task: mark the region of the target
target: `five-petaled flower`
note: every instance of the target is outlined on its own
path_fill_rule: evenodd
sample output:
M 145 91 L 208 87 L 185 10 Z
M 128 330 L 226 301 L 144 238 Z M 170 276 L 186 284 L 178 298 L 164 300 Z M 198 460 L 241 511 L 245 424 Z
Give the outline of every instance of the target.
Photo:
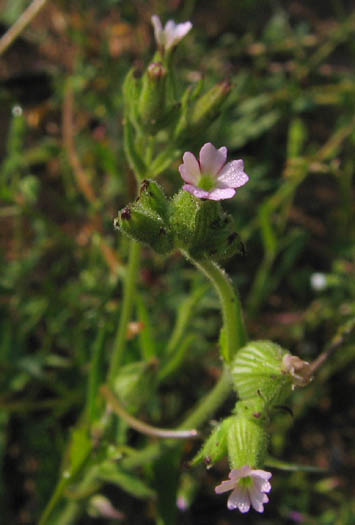
M 155 39 L 159 48 L 164 51 L 167 51 L 177 45 L 186 35 L 190 31 L 192 27 L 192 23 L 189 21 L 180 24 L 176 24 L 173 20 L 169 20 L 166 24 L 164 29 L 161 22 L 159 16 L 153 15 L 151 19 L 154 29 Z
M 250 466 L 246 465 L 238 469 L 233 469 L 229 475 L 229 480 L 223 481 L 220 485 L 215 488 L 216 493 L 219 494 L 232 490 L 227 503 L 228 509 L 233 510 L 237 508 L 243 513 L 248 512 L 251 506 L 259 513 L 264 511 L 263 505 L 269 501 L 266 493 L 270 492 L 271 486 L 268 480 L 271 478 L 272 474 L 263 470 L 253 470 Z
M 179 167 L 180 174 L 186 183 L 182 188 L 196 197 L 203 199 L 215 200 L 215 201 L 232 198 L 236 194 L 236 189 L 247 183 L 249 179 L 248 175 L 244 171 L 244 164 L 242 160 L 236 160 L 226 163 L 227 155 L 227 148 L 223 147 L 216 149 L 212 143 L 207 143 L 200 149 L 199 160 L 190 152 L 186 152 L 183 156 L 183 163 Z

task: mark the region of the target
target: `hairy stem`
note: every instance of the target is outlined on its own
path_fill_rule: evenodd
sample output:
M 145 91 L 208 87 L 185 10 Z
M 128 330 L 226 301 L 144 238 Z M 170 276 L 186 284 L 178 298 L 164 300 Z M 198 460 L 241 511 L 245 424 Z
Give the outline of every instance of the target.
M 228 365 L 238 349 L 245 345 L 247 338 L 243 319 L 242 310 L 238 295 L 234 291 L 232 283 L 224 270 L 216 263 L 207 259 L 199 260 L 195 260 L 189 255 L 185 254 L 194 265 L 209 278 L 216 290 L 220 300 L 224 324 L 225 348 L 223 355 Z

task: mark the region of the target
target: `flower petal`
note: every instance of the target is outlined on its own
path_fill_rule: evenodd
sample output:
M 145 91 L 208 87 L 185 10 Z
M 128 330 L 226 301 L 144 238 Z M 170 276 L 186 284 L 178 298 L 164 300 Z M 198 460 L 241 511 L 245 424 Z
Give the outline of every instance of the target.
M 207 198 L 210 200 L 215 200 L 215 201 L 232 198 L 235 195 L 236 191 L 232 188 L 216 188 L 209 192 L 209 196 Z
M 193 154 L 187 151 L 183 156 L 183 164 L 179 166 L 179 170 L 182 177 L 185 182 L 195 185 L 198 184 L 201 175 L 199 163 Z
M 255 469 L 250 471 L 250 475 L 253 476 L 257 476 L 266 480 L 268 480 L 272 477 L 272 473 L 259 469 Z
M 271 488 L 271 484 L 267 480 L 260 478 L 262 477 L 253 476 L 254 481 L 254 485 L 260 493 L 261 492 L 270 492 Z
M 201 166 L 201 171 L 204 173 L 209 174 L 213 176 L 217 176 L 225 162 L 227 157 L 227 147 L 222 147 L 217 150 L 212 143 L 207 143 L 201 148 L 199 157 Z
M 237 480 L 243 477 L 249 476 L 250 475 L 251 469 L 248 465 L 244 465 L 244 466 L 238 469 L 232 469 L 232 470 L 229 474 L 229 478 L 235 480 Z
M 264 511 L 263 503 L 264 501 L 263 494 L 254 486 L 249 489 L 249 495 L 251 502 L 252 505 L 255 510 L 260 513 Z
M 233 510 L 237 508 L 243 513 L 249 512 L 250 506 L 250 500 L 248 491 L 246 488 L 237 486 L 229 497 L 227 504 L 229 510 Z
M 174 31 L 174 37 L 173 41 L 171 45 L 175 45 L 176 44 L 185 37 L 187 33 L 191 30 L 192 26 L 191 22 L 188 21 L 180 24 L 177 24 Z M 167 50 L 170 46 L 167 45 Z
M 198 198 L 205 199 L 209 199 L 209 192 L 195 186 L 189 184 L 185 184 L 183 187 L 184 190 L 187 191 L 193 195 Z
M 242 186 L 247 183 L 249 179 L 248 175 L 244 171 L 244 165 L 243 160 L 235 160 L 228 163 L 223 167 L 218 176 L 218 183 L 219 187 L 224 187 L 237 188 Z
M 158 45 L 163 45 L 162 38 L 163 29 L 162 26 L 159 16 L 155 15 L 154 14 L 151 18 L 151 20 L 154 30 L 155 39 Z
M 234 480 L 225 480 L 219 485 L 215 487 L 215 491 L 217 494 L 221 494 L 228 491 L 232 490 L 235 488 L 236 484 Z

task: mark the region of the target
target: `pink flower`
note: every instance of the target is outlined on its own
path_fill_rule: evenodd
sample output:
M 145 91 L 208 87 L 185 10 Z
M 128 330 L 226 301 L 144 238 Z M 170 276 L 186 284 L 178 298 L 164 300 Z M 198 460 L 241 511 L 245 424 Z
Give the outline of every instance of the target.
M 178 44 L 180 40 L 182 40 L 191 29 L 193 24 L 189 21 L 180 24 L 176 24 L 173 20 L 169 20 L 163 29 L 159 16 L 153 15 L 151 19 L 154 29 L 155 39 L 159 48 L 161 48 L 165 51 L 167 51 Z
M 229 510 L 233 510 L 238 508 L 240 512 L 245 513 L 249 511 L 251 504 L 256 511 L 260 513 L 264 511 L 263 505 L 269 501 L 266 493 L 270 492 L 271 486 L 268 480 L 271 478 L 272 474 L 263 470 L 253 470 L 247 464 L 239 469 L 233 469 L 229 475 L 229 480 L 223 481 L 220 485 L 215 488 L 216 494 L 221 494 L 232 489 L 232 492 L 228 499 L 227 505 Z
M 242 160 L 234 160 L 226 164 L 227 154 L 227 148 L 223 147 L 216 149 L 212 143 L 207 143 L 200 149 L 199 160 L 190 152 L 186 152 L 183 156 L 183 163 L 179 167 L 180 174 L 186 183 L 182 188 L 196 197 L 203 199 L 215 200 L 215 201 L 232 198 L 236 194 L 236 189 L 247 183 L 249 179 L 248 175 L 244 171 L 244 164 Z

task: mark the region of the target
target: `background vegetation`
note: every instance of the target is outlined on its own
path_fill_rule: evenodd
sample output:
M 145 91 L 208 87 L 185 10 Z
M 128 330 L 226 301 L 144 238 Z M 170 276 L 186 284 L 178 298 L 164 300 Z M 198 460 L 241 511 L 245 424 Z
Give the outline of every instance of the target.
M 354 146 L 355 142 L 355 13 L 346 0 L 327 0 L 321 3 L 265 0 L 174 1 L 64 0 L 48 3 L 31 25 L 2 56 L 0 64 L 0 216 L 1 232 L 0 313 L 0 506 L 3 523 L 36 523 L 57 482 L 70 433 L 87 403 L 90 362 L 97 355 L 104 375 L 116 335 L 129 243 L 112 229 L 113 217 L 135 194 L 135 181 L 123 155 L 122 120 L 122 79 L 133 64 L 141 70 L 155 51 L 150 20 L 152 13 L 179 21 L 192 20 L 194 29 L 179 47 L 176 60 L 182 85 L 194 84 L 204 75 L 206 88 L 229 77 L 234 87 L 219 121 L 189 148 L 196 153 L 205 142 L 228 146 L 231 158 L 243 158 L 251 181 L 226 207 L 235 217 L 247 254 L 229 261 L 227 269 L 241 291 L 250 339 L 273 339 L 304 359 L 314 360 L 338 334 L 337 347 L 308 388 L 296 392 L 292 400 L 293 417 L 281 411 L 273 423 L 271 448 L 273 455 L 288 462 L 325 468 L 323 474 L 274 471 L 271 499 L 262 516 L 252 512 L 246 518 L 227 510 L 225 498 L 214 495 L 214 486 L 226 477 L 226 463 L 212 469 L 181 467 L 180 490 L 190 507 L 179 512 L 178 524 L 295 523 L 350 525 L 355 522 L 354 485 L 350 477 L 355 465 L 355 409 L 353 401 L 355 344 L 350 325 L 355 316 Z M 192 405 L 214 386 L 221 369 L 216 348 L 221 320 L 213 291 L 179 254 L 164 258 L 145 248 L 138 286 L 139 294 L 127 339 L 125 364 L 146 358 L 150 374 L 159 373 L 174 326 L 184 321 L 185 332 L 173 343 L 184 359 L 175 363 L 158 391 L 139 392 L 135 415 L 158 426 L 175 427 Z M 104 484 L 101 490 L 124 515 L 122 523 L 155 523 L 154 496 L 166 482 L 150 483 L 149 465 L 134 471 L 135 486 L 116 478 Z M 0 20 L 2 32 L 16 21 L 28 3 L 23 0 L 1 1 Z M 181 185 L 177 161 L 158 178 L 170 196 Z M 76 523 L 108 523 L 86 513 L 88 494 L 70 494 L 83 503 L 83 513 Z M 140 448 L 143 439 L 134 431 L 127 431 L 129 446 Z M 191 458 L 198 444 L 187 442 L 185 449 L 186 462 Z M 314 273 L 325 274 L 325 286 L 317 290 Z M 232 398 L 215 417 L 226 415 L 233 405 Z M 190 313 L 181 321 L 181 311 Z

